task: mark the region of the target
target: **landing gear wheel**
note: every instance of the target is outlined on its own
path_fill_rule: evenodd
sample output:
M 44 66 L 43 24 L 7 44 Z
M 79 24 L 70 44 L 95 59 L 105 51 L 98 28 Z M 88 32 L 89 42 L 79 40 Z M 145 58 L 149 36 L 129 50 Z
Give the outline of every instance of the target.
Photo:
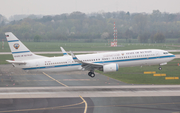
M 93 72 L 89 72 L 88 75 L 93 78 L 94 76 L 95 78 L 95 74 Z
M 92 72 L 91 77 L 94 78 L 95 76 L 94 72 L 93 74 Z
M 90 77 L 92 73 L 90 72 L 88 74 Z
M 162 67 L 157 68 L 160 70 L 162 70 Z

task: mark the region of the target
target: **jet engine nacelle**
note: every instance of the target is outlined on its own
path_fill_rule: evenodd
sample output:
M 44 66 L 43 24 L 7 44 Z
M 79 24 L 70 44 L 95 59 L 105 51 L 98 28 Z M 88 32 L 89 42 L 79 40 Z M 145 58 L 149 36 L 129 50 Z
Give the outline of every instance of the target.
M 119 67 L 119 65 L 115 63 L 111 63 L 113 64 L 104 65 L 103 68 L 103 72 L 113 72 L 118 71 Z

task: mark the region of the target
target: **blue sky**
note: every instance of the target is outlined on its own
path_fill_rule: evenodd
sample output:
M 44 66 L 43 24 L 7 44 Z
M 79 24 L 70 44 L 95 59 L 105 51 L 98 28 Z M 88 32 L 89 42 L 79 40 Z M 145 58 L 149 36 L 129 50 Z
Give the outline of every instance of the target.
M 180 8 L 179 3 L 180 5 L 180 0 L 0 0 L 0 14 L 5 15 L 3 16 L 9 17 L 16 14 L 33 14 L 52 15 L 66 13 L 70 13 L 76 11 L 80 11 L 85 13 L 100 12 L 105 11 L 103 12 L 123 11 L 129 11 L 130 13 L 137 12 L 141 12 L 152 13 L 153 10 L 159 10 L 162 12 L 176 13 L 180 12 Z

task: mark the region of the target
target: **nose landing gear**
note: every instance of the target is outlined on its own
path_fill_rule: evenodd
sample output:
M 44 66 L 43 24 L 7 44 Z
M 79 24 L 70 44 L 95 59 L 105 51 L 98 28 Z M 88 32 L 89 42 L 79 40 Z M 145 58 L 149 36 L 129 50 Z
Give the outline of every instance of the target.
M 162 70 L 162 69 L 161 65 L 163 65 L 163 64 L 159 64 L 159 68 L 157 69 L 161 70 Z M 166 64 L 167 64 L 167 63 L 166 62 Z
M 160 70 L 162 70 L 162 67 L 157 68 Z

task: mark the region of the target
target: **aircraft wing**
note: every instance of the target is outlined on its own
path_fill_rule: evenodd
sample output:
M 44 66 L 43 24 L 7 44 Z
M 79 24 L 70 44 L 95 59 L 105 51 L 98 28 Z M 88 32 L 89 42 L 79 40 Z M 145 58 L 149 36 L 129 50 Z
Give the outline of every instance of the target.
M 102 64 L 90 63 L 82 62 L 82 66 L 84 70 L 91 70 L 103 68 L 103 65 Z
M 80 60 L 71 52 L 71 55 L 74 61 L 82 64 L 83 65 L 81 65 L 84 70 L 90 70 L 99 69 L 103 67 L 103 64 L 95 63 L 84 62 Z

